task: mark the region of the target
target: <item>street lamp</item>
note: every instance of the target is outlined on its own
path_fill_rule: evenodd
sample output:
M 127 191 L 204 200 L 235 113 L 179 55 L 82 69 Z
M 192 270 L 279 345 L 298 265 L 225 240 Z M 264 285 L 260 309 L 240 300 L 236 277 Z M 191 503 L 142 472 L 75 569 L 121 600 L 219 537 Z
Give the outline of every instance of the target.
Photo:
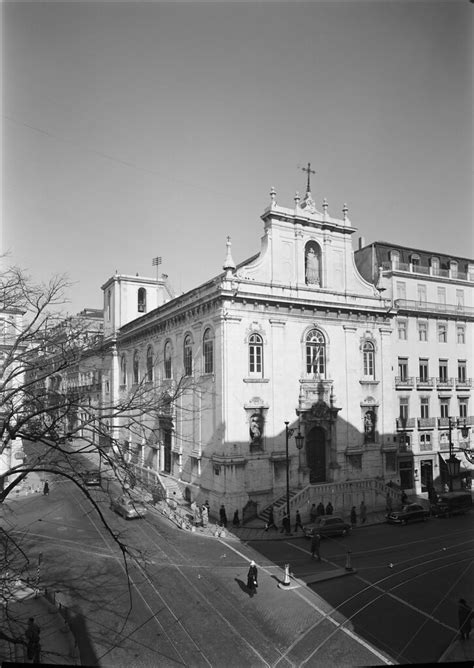
M 454 454 L 452 439 L 452 428 L 461 429 L 462 438 L 466 438 L 469 432 L 469 428 L 466 424 L 465 419 L 463 424 L 460 424 L 459 419 L 448 417 L 449 439 L 449 457 L 446 462 L 449 479 L 449 491 L 453 492 L 453 479 L 459 477 L 461 463 Z
M 289 477 L 289 439 L 293 434 L 295 430 L 294 428 L 288 428 L 289 422 L 285 420 L 286 451 L 286 506 L 288 522 L 287 529 L 287 533 L 289 533 L 291 528 L 290 513 Z M 300 431 L 300 429 L 298 426 L 298 433 L 295 437 L 296 444 L 299 451 L 303 446 L 304 438 Z

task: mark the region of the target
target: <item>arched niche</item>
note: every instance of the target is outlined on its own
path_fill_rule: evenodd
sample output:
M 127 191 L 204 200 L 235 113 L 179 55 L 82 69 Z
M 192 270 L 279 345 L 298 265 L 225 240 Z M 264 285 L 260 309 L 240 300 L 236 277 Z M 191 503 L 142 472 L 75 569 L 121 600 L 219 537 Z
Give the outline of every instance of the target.
M 321 249 L 318 243 L 314 241 L 308 241 L 305 246 L 305 283 L 318 288 L 321 284 Z

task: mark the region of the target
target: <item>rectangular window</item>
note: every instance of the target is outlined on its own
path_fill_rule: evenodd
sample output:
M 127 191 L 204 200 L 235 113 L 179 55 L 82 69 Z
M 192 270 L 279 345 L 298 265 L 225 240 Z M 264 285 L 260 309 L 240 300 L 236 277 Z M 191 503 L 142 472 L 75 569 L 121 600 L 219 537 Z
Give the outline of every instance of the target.
M 464 360 L 458 360 L 458 382 L 466 383 L 467 374 L 467 370 L 466 361 Z
M 420 284 L 417 285 L 417 290 L 418 300 L 421 304 L 425 304 L 427 300 L 427 290 L 426 285 Z
M 419 322 L 418 325 L 419 340 L 422 341 L 427 341 L 428 339 L 427 332 L 428 334 L 428 323 L 426 322 Z
M 407 340 L 407 321 L 405 320 L 398 320 L 397 327 L 398 325 L 398 336 L 399 340 Z
M 458 309 L 462 310 L 464 306 L 464 291 L 461 289 L 457 289 L 456 292 L 456 304 Z
M 466 398 L 459 398 L 459 417 L 462 418 L 467 418 L 468 414 L 468 399 Z
M 464 344 L 465 342 L 465 327 L 462 325 L 458 325 L 456 329 L 457 339 L 457 343 L 460 344 Z
M 423 418 L 428 418 L 429 416 L 429 397 L 421 397 L 420 400 L 420 417 Z
M 448 378 L 448 360 L 444 360 L 440 359 L 439 362 L 439 380 L 442 382 L 447 382 Z
M 406 381 L 408 377 L 408 358 L 398 358 L 398 374 L 401 381 Z
M 437 287 L 438 304 L 445 306 L 446 304 L 446 288 L 444 287 Z
M 445 324 L 438 324 L 438 342 L 446 343 L 447 341 L 447 325 Z
M 421 382 L 425 382 L 427 381 L 429 377 L 428 364 L 428 359 L 420 359 L 419 362 L 419 378 Z
M 430 451 L 431 449 L 431 434 L 427 433 L 423 433 L 421 434 L 420 435 L 420 451 Z
M 396 285 L 396 289 L 397 299 L 401 299 L 405 300 L 406 298 L 406 286 L 405 282 L 397 282 Z
M 408 419 L 409 411 L 409 398 L 407 397 L 400 397 L 399 400 L 399 416 L 400 420 L 404 422 Z
M 440 401 L 440 416 L 441 418 L 445 418 L 449 417 L 449 398 L 442 398 Z

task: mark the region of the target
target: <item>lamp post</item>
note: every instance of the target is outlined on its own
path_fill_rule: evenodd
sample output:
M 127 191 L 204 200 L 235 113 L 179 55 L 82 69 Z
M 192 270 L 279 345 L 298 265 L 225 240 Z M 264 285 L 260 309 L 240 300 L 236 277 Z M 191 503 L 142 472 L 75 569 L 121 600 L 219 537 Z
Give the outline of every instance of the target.
M 289 422 L 285 420 L 286 463 L 286 512 L 288 520 L 288 525 L 287 532 L 289 533 L 291 525 L 290 516 L 290 505 L 289 482 L 289 439 L 293 434 L 295 430 L 294 428 L 289 429 Z M 302 449 L 304 438 L 300 431 L 300 429 L 298 426 L 298 433 L 295 437 L 295 439 L 298 450 Z
M 452 439 L 452 428 L 461 429 L 462 437 L 466 438 L 469 432 L 469 428 L 466 424 L 465 419 L 463 424 L 460 424 L 459 419 L 448 417 L 449 439 L 449 457 L 446 463 L 448 471 L 449 481 L 449 491 L 453 492 L 453 479 L 459 477 L 461 463 L 454 454 Z

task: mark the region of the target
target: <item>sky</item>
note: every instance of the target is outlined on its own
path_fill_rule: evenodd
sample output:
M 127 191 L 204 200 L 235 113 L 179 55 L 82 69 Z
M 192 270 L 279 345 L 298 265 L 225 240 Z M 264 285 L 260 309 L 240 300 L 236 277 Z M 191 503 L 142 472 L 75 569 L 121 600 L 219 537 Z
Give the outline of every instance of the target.
M 270 201 L 270 188 L 276 188 L 278 205 L 293 207 L 295 191 L 305 192 L 306 175 L 301 168 L 311 161 L 313 197 L 318 207 L 326 196 L 330 215 L 341 218 L 343 203 L 348 203 L 355 248 L 361 235 L 367 243 L 377 240 L 466 257 L 474 257 L 472 206 L 472 4 L 467 0 L 357 0 L 318 2 L 115 2 L 16 2 L 2 6 L 2 243 L 9 262 L 25 268 L 37 282 L 56 274 L 66 274 L 71 282 L 69 312 L 102 307 L 101 285 L 114 273 L 155 276 L 152 257 L 163 257 L 159 271 L 167 274 L 177 294 L 192 288 L 220 273 L 226 254 L 226 236 L 231 236 L 233 260 L 238 263 L 258 252 L 264 227 L 260 217 Z

